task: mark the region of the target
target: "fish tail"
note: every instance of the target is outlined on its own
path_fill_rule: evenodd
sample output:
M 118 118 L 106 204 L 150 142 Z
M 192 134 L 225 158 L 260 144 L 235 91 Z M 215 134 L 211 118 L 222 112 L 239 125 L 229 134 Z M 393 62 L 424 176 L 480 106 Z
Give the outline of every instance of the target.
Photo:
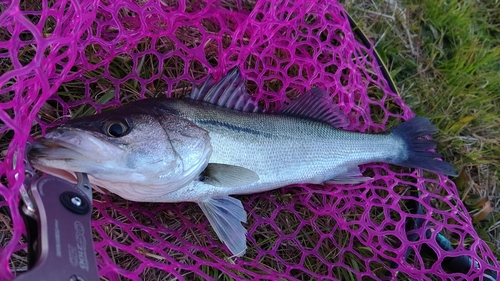
M 415 117 L 401 124 L 392 130 L 392 134 L 400 137 L 405 142 L 406 150 L 406 157 L 397 159 L 393 164 L 399 165 L 412 168 L 419 168 L 436 172 L 451 176 L 458 176 L 454 166 L 447 162 L 438 160 L 435 158 L 441 158 L 441 154 L 436 153 L 428 150 L 435 149 L 437 142 L 434 140 L 419 138 L 427 135 L 431 135 L 437 133 L 437 128 L 432 124 L 428 118 L 422 117 Z

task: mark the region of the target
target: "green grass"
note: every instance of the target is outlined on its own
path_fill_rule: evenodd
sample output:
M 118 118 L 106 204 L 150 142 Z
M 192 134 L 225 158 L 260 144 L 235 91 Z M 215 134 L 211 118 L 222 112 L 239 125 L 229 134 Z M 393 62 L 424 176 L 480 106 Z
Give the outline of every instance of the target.
M 500 172 L 500 63 L 500 3 L 493 1 L 448 1 L 440 0 L 406 1 L 397 4 L 390 1 L 368 1 L 362 0 L 344 4 L 347 11 L 360 26 L 367 36 L 375 42 L 377 51 L 387 66 L 403 99 L 416 114 L 429 117 L 440 130 L 436 137 L 439 141 L 438 150 L 443 153 L 446 160 L 454 164 L 462 174 L 455 180 L 461 196 L 474 219 L 476 231 L 488 242 L 498 258 L 500 258 L 500 204 L 499 200 Z

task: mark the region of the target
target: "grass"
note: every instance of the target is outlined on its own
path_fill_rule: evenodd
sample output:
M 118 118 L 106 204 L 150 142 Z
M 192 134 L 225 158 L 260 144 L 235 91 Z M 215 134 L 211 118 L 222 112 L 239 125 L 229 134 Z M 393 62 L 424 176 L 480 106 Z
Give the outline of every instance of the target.
M 456 165 L 462 173 L 456 181 L 461 196 L 475 219 L 475 228 L 485 241 L 489 241 L 497 256 L 500 260 L 500 203 L 496 201 L 500 194 L 497 188 L 500 178 L 498 171 L 500 159 L 500 105 L 498 89 L 500 89 L 500 66 L 497 61 L 500 56 L 498 29 L 500 14 L 500 4 L 469 1 L 407 1 L 403 3 L 377 0 L 357 0 L 344 3 L 344 7 L 370 38 L 376 42 L 376 48 L 382 59 L 386 63 L 403 99 L 416 114 L 430 117 L 439 128 L 439 151 L 444 153 L 445 159 Z M 92 99 L 100 105 L 115 99 L 114 85 L 106 79 L 100 78 L 90 84 Z M 110 75 L 117 78 L 124 78 L 132 70 L 129 55 L 114 58 L 109 68 Z M 80 99 L 84 86 L 80 81 L 64 83 L 57 94 L 66 102 Z M 131 78 L 120 85 L 122 92 L 121 101 L 138 99 L 141 85 Z M 293 214 L 281 211 L 275 221 L 276 225 L 283 226 L 282 232 L 289 234 L 296 230 L 298 221 Z M 159 62 L 152 57 L 143 56 L 136 67 L 142 78 L 151 78 Z M 49 123 L 61 117 L 60 106 L 51 100 L 41 112 L 42 120 Z M 115 262 L 126 268 L 128 264 L 137 264 L 137 260 L 123 251 L 110 248 L 109 252 Z M 277 232 L 263 228 L 256 237 L 261 248 L 272 247 Z M 293 262 L 302 254 L 299 249 L 289 246 L 279 254 L 283 259 Z M 296 239 L 304 245 L 314 245 L 314 232 L 305 231 L 298 234 Z M 146 96 L 155 96 L 166 90 L 166 85 L 155 82 L 147 87 Z M 74 117 L 94 114 L 95 110 L 93 106 L 83 105 L 70 112 Z M 164 70 L 167 77 L 176 77 L 182 67 L 173 59 Z M 320 270 L 322 263 L 309 255 L 304 261 L 303 267 L 314 271 Z M 366 265 L 355 256 L 347 254 L 343 259 L 353 268 L 362 268 Z M 335 240 L 342 246 L 350 242 L 349 232 L 334 231 Z M 229 278 L 224 272 L 202 266 L 201 271 L 214 278 Z M 346 280 L 354 279 L 353 273 L 336 266 L 332 273 Z M 320 249 L 329 250 L 324 256 L 336 262 L 338 258 L 338 250 L 329 245 Z M 114 238 L 128 235 L 118 227 L 110 227 L 107 236 Z M 263 213 L 273 213 L 274 203 L 263 200 Z M 99 69 L 83 74 L 87 77 L 99 77 L 104 69 Z M 369 264 L 373 272 L 384 271 L 384 264 Z M 368 258 L 373 255 L 371 249 L 357 248 L 358 253 L 365 253 Z M 385 218 L 373 208 L 373 220 L 380 221 Z M 137 48 L 147 49 L 152 42 L 141 42 Z M 164 42 L 157 49 L 171 49 L 170 42 Z M 283 198 L 295 195 L 276 192 L 276 196 Z M 275 260 L 265 262 L 279 268 L 280 262 Z M 193 207 L 189 214 L 200 216 L 199 210 Z M 160 273 L 153 270 L 146 275 L 152 278 Z M 116 197 L 119 207 L 127 202 Z M 114 213 L 109 215 L 118 221 L 120 216 Z M 296 210 L 302 215 L 307 214 L 308 210 Z M 33 51 L 27 48 L 27 56 Z M 333 223 L 325 219 L 325 225 Z M 263 255 L 262 260 L 271 258 Z M 143 219 L 137 221 L 146 225 Z
M 499 35 L 500 19 L 500 3 L 493 1 L 405 1 L 401 3 L 397 1 L 368 1 L 362 0 L 344 3 L 346 9 L 376 46 L 377 51 L 387 66 L 403 99 L 416 114 L 429 117 L 440 130 L 436 136 L 439 140 L 439 151 L 443 152 L 445 159 L 455 165 L 461 173 L 455 181 L 461 197 L 473 216 L 476 230 L 485 241 L 489 241 L 496 255 L 500 259 L 500 183 L 500 86 L 500 39 Z

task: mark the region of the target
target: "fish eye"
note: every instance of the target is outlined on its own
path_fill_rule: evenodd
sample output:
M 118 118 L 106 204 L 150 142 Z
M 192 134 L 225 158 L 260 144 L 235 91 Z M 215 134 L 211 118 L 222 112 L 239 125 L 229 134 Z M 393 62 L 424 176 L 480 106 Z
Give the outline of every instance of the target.
M 121 137 L 128 133 L 129 127 L 127 123 L 128 122 L 117 120 L 109 120 L 104 123 L 104 124 L 102 129 L 105 134 L 111 137 Z

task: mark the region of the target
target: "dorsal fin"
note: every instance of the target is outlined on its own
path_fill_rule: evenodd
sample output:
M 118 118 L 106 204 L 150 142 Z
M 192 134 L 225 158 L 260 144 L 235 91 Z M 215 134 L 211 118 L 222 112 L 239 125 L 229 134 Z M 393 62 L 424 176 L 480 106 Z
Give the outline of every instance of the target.
M 257 112 L 261 111 L 257 103 L 250 94 L 248 94 L 247 89 L 245 85 L 246 81 L 241 75 L 239 70 L 236 66 L 226 74 L 219 82 L 215 82 L 211 74 L 204 83 L 198 88 L 194 88 L 192 92 L 188 95 L 186 97 L 193 100 L 202 101 L 227 108 L 247 112 Z
M 319 88 L 314 88 L 301 95 L 290 104 L 281 110 L 279 113 L 287 115 L 303 117 L 325 122 L 336 128 L 340 128 L 349 125 L 349 121 L 347 117 L 343 112 L 338 105 L 334 104 L 329 94 Z

